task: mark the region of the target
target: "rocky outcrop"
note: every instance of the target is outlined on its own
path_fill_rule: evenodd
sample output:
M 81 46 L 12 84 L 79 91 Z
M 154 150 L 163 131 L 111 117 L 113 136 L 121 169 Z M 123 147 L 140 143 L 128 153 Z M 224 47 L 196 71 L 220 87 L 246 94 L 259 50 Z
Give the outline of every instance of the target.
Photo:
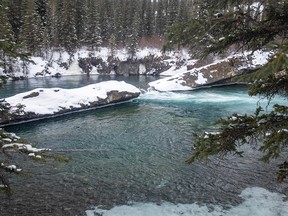
M 234 84 L 231 78 L 239 75 L 253 71 L 262 66 L 268 61 L 268 53 L 258 53 L 258 56 L 247 54 L 240 53 L 242 54 L 235 55 L 219 60 L 214 60 L 214 62 L 206 65 L 200 62 L 195 63 L 197 64 L 187 66 L 187 71 L 177 75 L 159 80 L 149 83 L 149 85 L 156 90 L 161 91 L 169 91 L 190 90 L 204 86 L 223 85 L 230 84 Z M 263 58 L 267 56 L 267 60 Z
M 94 66 L 99 74 L 108 74 L 113 73 L 117 75 L 122 75 L 126 76 L 131 75 L 158 75 L 162 72 L 166 70 L 170 67 L 168 63 L 164 61 L 163 57 L 158 57 L 153 55 L 149 55 L 141 59 L 129 59 L 122 61 L 116 58 L 109 57 L 107 62 L 105 62 L 100 58 L 93 57 L 81 58 L 78 59 L 79 66 L 84 73 L 89 74 L 92 70 Z
M 14 124 L 46 118 L 53 117 L 74 112 L 110 105 L 121 102 L 125 102 L 138 97 L 140 95 L 140 91 L 135 87 L 124 82 L 113 81 L 101 82 L 103 83 L 94 84 L 76 89 L 62 89 L 58 88 L 46 89 L 36 89 L 29 92 L 22 93 L 9 98 L 4 99 L 0 101 L 0 126 Z

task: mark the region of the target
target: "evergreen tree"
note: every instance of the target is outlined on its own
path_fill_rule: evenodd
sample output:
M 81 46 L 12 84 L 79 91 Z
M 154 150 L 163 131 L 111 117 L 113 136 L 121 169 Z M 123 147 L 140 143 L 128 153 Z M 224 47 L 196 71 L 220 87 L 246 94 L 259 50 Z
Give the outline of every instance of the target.
M 48 13 L 48 0 L 36 0 L 36 10 L 40 17 L 41 22 L 42 26 L 46 26 L 47 25 Z
M 110 54 L 113 59 L 115 56 L 115 52 L 117 47 L 116 40 L 116 36 L 113 34 L 112 33 L 109 39 Z
M 75 11 L 76 9 L 75 18 L 75 24 L 77 40 L 79 44 L 83 44 L 85 43 L 86 33 L 88 30 L 88 15 L 89 17 L 88 8 L 88 1 L 86 0 L 76 0 Z
M 20 40 L 22 44 L 26 47 L 28 51 L 34 54 L 38 55 L 42 55 L 43 41 L 43 30 L 40 16 L 37 11 L 37 6 L 35 0 L 25 0 L 22 5 L 23 9 L 23 24 L 21 30 Z
M 0 67 L 3 67 L 3 73 L 7 73 L 11 72 L 11 66 L 10 61 L 9 54 L 11 54 L 11 47 L 13 47 L 12 40 L 13 42 L 12 28 L 9 22 L 8 17 L 7 5 L 7 1 L 4 1 L 0 3 L 0 30 L 1 28 L 0 35 Z M 4 81 L 5 83 L 5 78 L 4 76 L 0 76 L 0 87 Z
M 269 0 L 255 3 L 249 0 L 235 1 L 207 1 L 201 1 L 200 8 L 204 13 L 187 23 L 173 26 L 170 30 L 167 39 L 182 45 L 187 45 L 195 51 L 197 46 L 202 45 L 201 49 L 198 49 L 203 57 L 210 53 L 221 53 L 236 44 L 242 49 L 256 50 L 265 48 L 274 52 L 274 56 L 267 65 L 254 73 L 237 78 L 253 82 L 249 89 L 249 95 L 260 95 L 271 100 L 278 94 L 288 98 L 288 45 L 287 41 L 288 33 L 288 0 L 275 1 Z M 287 154 L 288 134 L 288 105 L 274 105 L 272 112 L 264 112 L 262 108 L 258 107 L 254 115 L 242 115 L 234 114 L 226 119 L 219 120 L 219 131 L 216 133 L 196 135 L 196 140 L 193 146 L 192 156 L 188 161 L 189 163 L 218 154 L 225 155 L 231 153 L 237 154 L 243 157 L 244 153 L 240 150 L 240 146 L 257 140 L 258 148 L 264 155 L 259 159 L 266 162 L 276 158 L 283 161 L 278 168 L 277 179 L 282 182 L 288 174 L 288 158 Z
M 95 48 L 97 49 L 102 43 L 101 32 L 99 20 L 100 20 L 99 14 L 98 10 L 97 10 L 99 6 L 97 5 L 96 1 L 92 0 L 89 0 L 88 9 L 88 13 L 87 28 L 85 31 L 85 44 L 87 44 L 92 50 Z
M 130 35 L 129 34 L 128 43 L 127 49 L 128 48 L 129 57 L 132 59 L 134 59 L 137 51 L 139 39 L 139 30 L 140 26 L 139 25 L 140 21 L 138 16 L 137 13 L 134 15 L 132 27 L 132 31 Z
M 154 15 L 155 15 L 152 10 L 153 10 L 152 4 L 151 0 L 142 0 L 140 15 L 140 18 L 141 22 L 140 26 L 142 26 L 141 30 L 140 31 L 140 36 L 145 37 L 149 37 L 153 35 L 153 25 Z
M 116 38 L 116 41 L 122 43 L 125 41 L 126 37 L 125 37 L 127 33 L 127 29 L 129 29 L 128 22 L 128 17 L 129 5 L 127 0 L 119 0 L 113 2 L 113 19 L 114 27 L 113 32 Z
M 41 23 L 42 42 L 41 46 L 43 50 L 44 53 L 46 53 L 46 58 L 48 53 L 48 52 L 51 47 L 51 33 L 50 35 L 51 27 L 51 18 L 50 10 L 48 6 L 48 0 L 37 0 L 36 3 L 36 10 L 40 17 Z
M 63 44 L 66 51 L 71 55 L 75 52 L 75 50 L 77 47 L 78 46 L 76 26 L 76 13 L 75 2 L 69 0 L 65 0 L 64 3 L 64 28 L 62 29 L 62 33 L 65 37 Z
M 8 17 L 8 11 L 7 9 L 8 1 L 2 1 L 0 5 L 0 30 L 1 28 L 0 35 L 0 41 L 2 46 L 0 47 L 9 46 L 9 44 L 13 43 L 13 40 L 12 27 L 10 24 Z M 6 55 L 3 49 L 1 51 L 1 64 L 3 65 L 5 61 L 5 57 Z
M 166 24 L 165 13 L 163 2 L 163 0 L 158 0 L 158 3 L 156 9 L 156 14 L 155 29 L 155 33 L 160 36 L 163 36 L 164 34 Z
M 19 41 L 21 27 L 23 23 L 23 17 L 22 2 L 25 0 L 10 0 L 9 2 L 8 0 L 9 15 L 8 13 L 9 20 L 11 25 L 14 38 L 16 43 L 20 42 Z M 5 3 L 5 1 L 1 1 L 4 3 Z
M 189 9 L 188 0 L 181 0 L 179 3 L 177 14 L 176 21 L 177 23 L 181 23 L 186 22 L 189 18 Z
M 177 18 L 178 4 L 178 0 L 170 0 L 168 6 L 167 22 L 167 25 L 170 26 L 175 23 L 176 23 Z
M 115 32 L 112 32 L 113 28 L 114 29 L 113 17 L 113 11 L 112 6 L 110 0 L 103 0 L 99 2 L 100 22 L 101 36 L 103 41 L 109 41 L 110 37 L 110 35 Z

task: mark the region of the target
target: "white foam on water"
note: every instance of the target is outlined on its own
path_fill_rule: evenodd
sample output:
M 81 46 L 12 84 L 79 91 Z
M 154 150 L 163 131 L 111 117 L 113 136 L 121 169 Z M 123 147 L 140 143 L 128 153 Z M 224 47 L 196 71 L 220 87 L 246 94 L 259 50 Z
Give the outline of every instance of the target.
M 263 188 L 254 187 L 252 188 L 248 188 L 242 191 L 243 192 L 239 195 L 244 201 L 240 205 L 232 207 L 229 209 L 225 209 L 219 205 L 209 205 L 209 207 L 205 205 L 198 205 L 197 203 L 189 204 L 175 204 L 164 202 L 160 205 L 153 203 L 132 203 L 131 205 L 127 205 L 117 206 L 109 210 L 102 209 L 97 207 L 93 210 L 87 210 L 86 213 L 87 216 L 93 216 L 97 215 L 108 216 L 253 216 L 288 216 L 288 201 L 284 201 L 286 196 L 277 193 L 273 193 Z
M 244 94 L 226 94 L 228 95 L 214 93 L 202 92 L 176 93 L 178 92 L 164 92 L 152 91 L 148 91 L 140 95 L 139 99 L 149 101 L 147 100 L 156 101 L 176 101 L 180 102 L 181 101 L 186 102 L 191 101 L 189 102 L 204 103 L 215 103 L 236 102 L 241 102 L 257 104 L 258 98 L 256 97 L 249 97 L 248 95 Z

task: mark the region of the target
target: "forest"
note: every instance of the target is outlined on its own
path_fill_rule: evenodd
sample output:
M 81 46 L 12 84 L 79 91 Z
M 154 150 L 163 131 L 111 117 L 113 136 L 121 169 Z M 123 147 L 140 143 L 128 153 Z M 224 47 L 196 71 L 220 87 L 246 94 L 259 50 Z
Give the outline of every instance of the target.
M 134 50 L 139 45 L 139 41 L 143 44 L 154 41 L 154 45 L 160 44 L 167 27 L 175 23 L 180 23 L 186 21 L 192 16 L 194 8 L 194 0 L 132 0 L 100 0 L 96 1 L 92 0 L 57 0 L 53 1 L 43 0 L 2 0 L 0 7 L 0 27 L 1 29 L 0 38 L 2 42 L 13 43 L 17 45 L 18 50 L 25 51 L 35 56 L 44 56 L 47 50 L 64 50 L 71 54 L 78 48 L 84 46 L 90 49 L 94 49 L 100 46 L 119 47 L 124 46 Z

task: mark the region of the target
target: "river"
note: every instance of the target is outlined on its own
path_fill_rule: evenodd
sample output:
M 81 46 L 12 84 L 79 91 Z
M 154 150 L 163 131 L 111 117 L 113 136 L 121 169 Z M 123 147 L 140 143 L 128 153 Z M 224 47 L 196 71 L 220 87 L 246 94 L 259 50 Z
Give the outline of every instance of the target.
M 5 129 L 14 132 L 40 147 L 66 151 L 68 152 L 54 153 L 73 158 L 69 163 L 55 162 L 31 162 L 19 156 L 19 161 L 24 160 L 23 167 L 31 176 L 14 176 L 11 180 L 14 191 L 10 199 L 1 194 L 0 215 L 50 215 L 105 215 L 130 216 L 198 215 L 202 216 L 223 215 L 278 215 L 287 216 L 288 202 L 281 197 L 288 194 L 287 184 L 277 184 L 275 180 L 275 167 L 277 163 L 264 164 L 256 160 L 260 155 L 255 146 L 244 146 L 245 153 L 243 159 L 232 155 L 226 158 L 213 157 L 209 162 L 197 162 L 192 165 L 185 164 L 185 160 L 189 157 L 193 140 L 193 133 L 215 129 L 215 120 L 233 113 L 253 113 L 259 98 L 249 97 L 245 86 L 235 86 L 216 88 L 210 88 L 187 92 L 162 93 L 153 91 L 147 91 L 147 82 L 154 81 L 155 77 L 113 77 L 119 80 L 124 80 L 144 90 L 139 98 L 127 103 L 90 111 L 8 127 Z M 54 87 L 73 88 L 110 79 L 110 77 L 90 76 L 71 76 L 58 79 L 50 78 L 32 79 L 14 82 L 10 82 L 1 89 L 0 98 L 39 87 Z M 277 101 L 284 102 L 279 97 Z

